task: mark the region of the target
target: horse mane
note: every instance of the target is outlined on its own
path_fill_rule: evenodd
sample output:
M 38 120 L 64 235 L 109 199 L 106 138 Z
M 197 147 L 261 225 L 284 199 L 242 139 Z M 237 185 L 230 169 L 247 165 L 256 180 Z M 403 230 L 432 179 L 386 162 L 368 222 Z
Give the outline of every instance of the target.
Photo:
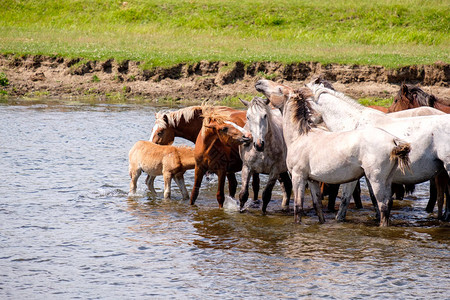
M 420 87 L 412 85 L 407 85 L 409 93 L 410 93 L 417 96 L 415 98 L 416 100 L 420 106 L 427 106 L 434 107 L 437 100 L 435 96 L 427 93 L 420 88 Z
M 200 107 L 202 108 L 203 126 L 212 122 L 217 122 L 218 124 L 222 124 L 226 121 L 229 121 L 230 119 L 231 112 L 226 110 L 221 107 L 214 106 L 212 105 L 204 104 Z
M 167 126 L 176 127 L 179 123 L 182 118 L 187 122 L 194 118 L 195 114 L 195 112 L 202 109 L 202 107 L 200 106 L 191 106 L 189 107 L 184 108 L 174 111 L 164 111 L 157 113 L 155 123 L 161 128 L 167 128 Z M 164 117 L 164 116 L 166 116 L 166 121 Z
M 312 116 L 314 112 L 308 100 L 313 100 L 313 94 L 310 89 L 306 88 L 301 88 L 294 91 L 294 93 L 291 97 L 288 102 L 288 108 L 291 114 L 291 122 L 297 127 L 301 134 L 306 134 L 313 128 L 317 127 L 313 121 Z
M 269 105 L 267 103 L 267 99 L 266 99 L 256 96 L 250 102 L 250 104 L 249 108 L 255 106 L 264 110 L 267 112 L 269 117 L 271 117 L 271 109 Z
M 355 108 L 359 110 L 362 110 L 366 108 L 353 99 L 340 92 L 334 90 L 326 87 L 322 84 L 316 84 L 313 82 L 311 82 L 307 84 L 307 86 L 312 92 L 314 97 L 313 98 L 316 103 L 318 101 L 317 100 L 323 92 L 331 95 L 347 103 Z

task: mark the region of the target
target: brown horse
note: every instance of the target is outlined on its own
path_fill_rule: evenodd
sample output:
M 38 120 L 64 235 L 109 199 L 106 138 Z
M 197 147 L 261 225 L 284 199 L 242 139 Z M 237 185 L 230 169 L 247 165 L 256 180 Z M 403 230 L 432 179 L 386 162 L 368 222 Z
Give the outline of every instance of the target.
M 191 106 L 174 111 L 168 112 L 160 112 L 156 113 L 155 123 L 150 140 L 156 144 L 167 145 L 173 143 L 175 137 L 181 137 L 195 143 L 198 135 L 202 127 L 203 120 L 202 111 L 204 106 Z M 229 113 L 236 112 L 238 110 L 223 106 L 215 106 L 214 109 L 223 113 Z
M 435 96 L 427 93 L 417 86 L 411 85 L 403 84 L 395 97 L 393 102 L 387 111 L 390 113 L 421 107 L 432 107 L 446 113 L 450 113 L 450 106 L 440 103 Z M 447 173 L 441 172 L 430 181 L 430 192 L 429 201 L 426 208 L 427 212 L 432 213 L 437 200 L 438 202 L 438 218 L 443 218 L 442 212 L 444 197 L 444 193 L 446 197 L 446 211 L 444 218 L 445 220 L 449 221 L 450 217 L 450 195 L 448 185 L 449 178 Z
M 217 200 L 221 209 L 225 200 L 224 193 L 224 185 L 226 176 L 242 170 L 242 161 L 239 154 L 239 143 L 231 137 L 230 132 L 238 129 L 233 126 L 224 122 L 229 121 L 234 123 L 241 127 L 245 126 L 246 112 L 242 111 L 232 112 L 218 112 L 213 107 L 203 106 L 203 125 L 197 138 L 195 144 L 194 154 L 195 158 L 195 178 L 190 200 L 191 205 L 194 204 L 198 196 L 202 180 L 207 171 L 217 174 L 218 178 L 218 183 Z M 237 190 L 235 185 L 232 197 Z
M 401 88 L 395 97 L 392 105 L 388 108 L 388 112 L 396 112 L 418 107 L 427 106 L 440 110 L 446 113 L 450 113 L 450 106 L 446 105 L 442 103 L 433 95 L 429 94 L 425 92 L 420 88 L 416 86 L 412 85 L 402 84 Z
M 213 109 L 218 115 L 224 115 L 236 113 L 240 113 L 245 115 L 245 112 L 224 106 L 212 106 L 204 105 L 202 106 L 192 106 L 169 112 L 160 112 L 156 113 L 155 124 L 153 128 L 150 140 L 157 144 L 165 145 L 172 144 L 175 137 L 181 137 L 195 143 L 203 125 L 203 108 L 208 106 L 209 115 Z M 229 193 L 234 198 L 237 187 L 237 181 L 234 173 L 227 173 L 227 177 L 229 184 Z M 255 202 L 258 198 L 260 180 L 259 179 L 259 174 L 255 173 L 252 178 L 252 187 L 254 195 L 253 199 Z
M 375 109 L 380 111 L 384 113 L 388 113 L 388 109 L 387 107 L 372 105 L 368 106 L 367 107 Z
M 155 144 L 149 141 L 137 141 L 129 152 L 129 173 L 131 178 L 130 187 L 130 194 L 136 193 L 137 181 L 142 172 L 149 174 L 146 183 L 151 193 L 156 193 L 153 184 L 156 176 L 163 175 L 164 179 L 164 198 L 169 200 L 171 193 L 171 181 L 173 178 L 181 190 L 184 200 L 189 197 L 185 184 L 183 176 L 186 170 L 193 169 L 195 165 L 193 148 L 184 146 L 177 147 L 169 145 L 165 146 Z

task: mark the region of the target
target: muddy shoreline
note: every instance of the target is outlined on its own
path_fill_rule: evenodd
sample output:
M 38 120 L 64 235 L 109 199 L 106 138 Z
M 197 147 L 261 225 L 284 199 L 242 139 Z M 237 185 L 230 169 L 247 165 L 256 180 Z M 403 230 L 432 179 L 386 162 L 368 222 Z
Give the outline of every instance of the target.
M 450 103 L 450 63 L 438 62 L 432 65 L 418 65 L 389 69 L 379 66 L 369 66 L 330 64 L 325 65 L 313 62 L 286 64 L 267 62 L 261 62 L 246 64 L 239 62 L 231 64 L 220 62 L 210 62 L 206 61 L 190 64 L 180 64 L 166 68 L 143 69 L 140 62 L 132 61 L 118 62 L 114 60 L 92 61 L 59 57 L 0 55 L 0 72 L 5 73 L 10 85 L 1 88 L 7 92 L 7 96 L 15 98 L 28 97 L 66 98 L 81 97 L 91 97 L 101 100 L 110 97 L 120 97 L 130 99 L 145 99 L 149 101 L 162 100 L 178 100 L 200 102 L 206 100 L 219 101 L 227 97 L 235 97 L 241 95 L 257 95 L 253 85 L 261 77 L 283 82 L 292 86 L 302 85 L 313 77 L 320 74 L 335 84 L 335 88 L 354 98 L 371 97 L 390 98 L 397 92 L 402 82 L 420 85 L 427 92 L 433 94 L 443 101 Z

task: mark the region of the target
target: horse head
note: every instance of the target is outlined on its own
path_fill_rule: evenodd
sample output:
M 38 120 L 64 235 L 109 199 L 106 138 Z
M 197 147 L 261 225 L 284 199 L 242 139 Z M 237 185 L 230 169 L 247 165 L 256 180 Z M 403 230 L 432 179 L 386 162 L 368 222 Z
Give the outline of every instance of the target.
M 169 145 L 173 143 L 175 138 L 174 134 L 174 130 L 169 125 L 168 117 L 166 113 L 162 113 L 158 112 L 157 114 L 156 112 L 155 124 L 153 128 L 150 140 L 154 143 L 162 145 Z
M 248 144 L 251 140 L 251 135 L 240 126 L 237 124 L 243 125 L 245 124 L 243 112 L 228 112 L 214 109 L 214 106 L 204 106 L 202 115 L 204 119 L 203 120 L 203 131 L 205 136 L 214 134 L 218 137 L 222 144 L 227 145 L 234 146 L 242 144 Z
M 324 87 L 335 91 L 335 89 L 333 85 L 328 81 L 326 80 L 322 74 L 319 75 L 314 77 L 313 76 L 311 83 L 317 85 L 321 85 L 321 83 Z
M 247 145 L 251 142 L 252 138 L 251 134 L 245 130 L 245 129 L 230 121 L 225 121 L 221 122 L 214 120 L 210 120 L 205 122 L 203 126 L 207 129 L 205 135 L 216 134 L 222 144 L 227 145 L 238 145 L 243 144 Z
M 250 131 L 255 149 L 260 152 L 264 151 L 264 147 L 266 136 L 269 131 L 269 124 L 270 112 L 271 108 L 267 105 L 270 103 L 269 99 L 264 99 L 259 97 L 255 97 L 249 102 L 240 99 L 243 104 L 248 108 L 246 116 L 247 120 L 247 124 L 246 124 Z
M 404 110 L 419 107 L 419 105 L 416 100 L 416 98 L 413 93 L 410 92 L 410 88 L 406 84 L 402 84 L 401 88 L 396 95 L 392 104 L 388 109 L 388 113 L 401 111 Z
M 267 97 L 272 105 L 277 108 L 281 108 L 288 99 L 293 92 L 293 89 L 289 87 L 266 79 L 263 79 L 258 81 L 255 85 L 256 91 L 263 93 L 265 97 Z

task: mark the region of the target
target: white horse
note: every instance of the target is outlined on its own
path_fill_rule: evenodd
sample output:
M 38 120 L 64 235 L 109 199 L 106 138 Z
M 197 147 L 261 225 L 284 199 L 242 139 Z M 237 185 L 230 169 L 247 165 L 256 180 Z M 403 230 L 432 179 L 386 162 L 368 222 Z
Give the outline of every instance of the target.
M 263 99 L 259 97 L 255 97 L 249 102 L 241 99 L 241 102 L 248 108 L 247 113 L 247 122 L 243 130 L 250 132 L 253 144 L 246 145 L 244 144 L 240 146 L 240 156 L 243 162 L 242 173 L 242 185 L 239 197 L 241 210 L 249 197 L 248 189 L 249 181 L 252 174 L 257 173 L 268 174 L 269 177 L 262 196 L 263 202 L 262 210 L 264 214 L 272 194 L 272 190 L 277 179 L 279 179 L 282 186 L 283 194 L 282 209 L 288 209 L 292 186 L 286 164 L 286 156 L 287 150 L 284 142 L 282 130 L 282 117 L 279 110 L 270 108 L 268 99 Z
M 403 184 L 414 184 L 423 182 L 431 178 L 440 171 L 445 170 L 450 176 L 450 115 L 438 115 L 395 118 L 390 114 L 385 114 L 376 110 L 362 106 L 354 100 L 341 93 L 323 87 L 323 85 L 309 84 L 308 86 L 313 92 L 314 96 L 311 100 L 312 107 L 320 113 L 327 127 L 332 131 L 344 131 L 373 126 L 379 127 L 411 144 L 410 161 L 411 171 L 404 173 L 398 171 L 394 172 L 393 182 Z M 292 88 L 267 80 L 261 80 L 256 83 L 256 89 L 266 95 L 270 100 L 272 104 L 279 107 L 289 96 L 293 92 Z M 443 203 L 443 193 L 438 190 L 438 203 Z M 346 214 L 340 211 L 341 216 Z M 410 113 L 415 112 L 412 108 Z
M 391 206 L 391 185 L 394 172 L 399 168 L 404 171 L 408 166 L 408 157 L 410 146 L 393 135 L 381 129 L 373 127 L 368 127 L 364 129 L 341 132 L 330 132 L 317 128 L 311 118 L 311 110 L 309 102 L 313 95 L 309 89 L 304 88 L 297 91 L 286 101 L 281 104 L 283 111 L 283 132 L 288 151 L 287 156 L 287 165 L 292 177 L 295 203 L 294 210 L 294 222 L 300 222 L 303 207 L 305 187 L 308 181 L 310 186 L 314 207 L 321 223 L 325 222 L 319 197 L 320 190 L 318 181 L 333 184 L 340 184 L 354 181 L 349 186 L 352 192 L 356 184 L 355 180 L 365 175 L 372 184 L 373 191 L 377 199 L 380 212 L 380 226 L 388 226 Z M 349 204 L 342 201 L 340 209 Z

